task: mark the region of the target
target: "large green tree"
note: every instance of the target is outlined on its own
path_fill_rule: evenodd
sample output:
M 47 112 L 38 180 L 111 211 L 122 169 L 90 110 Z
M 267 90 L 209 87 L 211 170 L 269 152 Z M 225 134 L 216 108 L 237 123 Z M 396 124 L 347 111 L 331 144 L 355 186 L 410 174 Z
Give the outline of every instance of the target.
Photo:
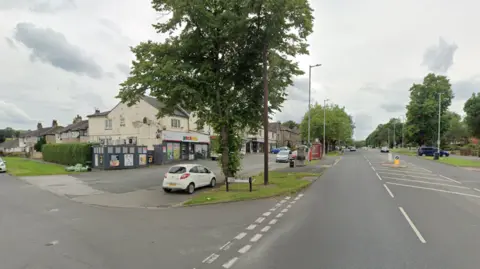
M 352 142 L 353 131 L 355 127 L 351 116 L 346 112 L 344 107 L 340 107 L 337 105 L 330 105 L 325 108 L 325 121 L 326 129 L 325 135 L 326 145 L 333 147 L 337 145 L 341 142 L 344 143 L 347 141 Z M 317 138 L 323 142 L 324 118 L 324 107 L 319 104 L 315 104 L 311 109 L 311 138 Z M 304 117 L 300 125 L 302 139 L 306 141 L 308 137 L 308 111 Z
M 245 129 L 257 129 L 261 126 L 263 111 L 264 74 L 268 76 L 268 112 L 279 110 L 286 97 L 285 89 L 293 83 L 292 77 L 303 73 L 293 59 L 298 55 L 308 53 L 306 40 L 312 29 L 313 20 L 312 11 L 307 0 L 249 0 L 245 1 L 225 0 L 188 1 L 184 0 L 152 0 L 152 6 L 158 12 L 171 14 L 170 18 L 153 26 L 159 33 L 171 35 L 162 43 L 150 41 L 145 42 L 132 49 L 136 57 L 129 78 L 123 83 L 118 98 L 132 106 L 148 91 L 165 105 L 159 112 L 158 117 L 172 113 L 177 105 L 196 113 L 199 120 L 198 124 L 209 124 L 219 136 L 219 149 L 222 154 L 220 160 L 224 176 L 233 176 L 240 168 L 239 150 L 241 141 L 241 135 Z
M 468 99 L 464 105 L 464 112 L 466 113 L 465 122 L 468 127 L 468 129 L 472 135 L 476 137 L 480 137 L 480 93 L 473 93 L 471 97 Z
M 446 117 L 447 115 L 448 121 L 448 130 L 444 133 L 442 137 L 445 142 L 446 143 L 450 144 L 451 143 L 455 144 L 459 143 L 464 144 L 468 143 L 468 138 L 469 138 L 467 126 L 459 114 L 454 112 L 448 111 Z
M 397 118 L 391 118 L 388 122 L 383 124 L 379 124 L 376 128 L 366 139 L 367 146 L 368 145 L 376 147 L 387 146 L 391 148 L 395 145 L 398 147 L 402 145 L 402 133 L 403 123 Z M 406 141 L 403 142 L 406 143 Z
M 430 73 L 424 79 L 422 84 L 414 84 L 410 89 L 410 101 L 407 107 L 407 126 L 406 135 L 409 141 L 413 142 L 419 145 L 427 145 L 425 144 L 435 145 L 436 139 L 437 141 L 439 104 L 439 94 L 441 94 L 441 108 L 440 112 L 441 118 L 441 126 L 440 130 L 442 134 L 448 130 L 448 117 L 446 114 L 454 96 L 449 80 L 447 77 Z
M 292 129 L 299 128 L 300 125 L 294 121 L 290 120 L 288 121 L 286 121 L 282 123 L 282 125 L 288 128 Z

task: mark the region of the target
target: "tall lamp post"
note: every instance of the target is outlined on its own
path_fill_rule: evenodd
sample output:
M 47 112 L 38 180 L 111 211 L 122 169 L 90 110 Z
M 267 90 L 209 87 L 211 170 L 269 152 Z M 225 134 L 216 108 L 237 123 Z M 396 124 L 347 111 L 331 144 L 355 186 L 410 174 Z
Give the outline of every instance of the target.
M 322 65 L 321 64 L 317 64 L 315 65 L 310 65 L 309 68 L 309 86 L 308 105 L 308 144 L 310 147 L 311 140 L 310 142 L 311 124 L 311 72 L 312 68 L 318 67 Z
M 324 112 L 323 127 L 323 148 L 322 155 L 326 154 L 325 153 L 326 145 L 326 102 L 330 100 L 328 99 L 324 99 L 324 104 L 323 108 Z
M 395 150 L 396 146 L 396 139 L 395 135 L 396 131 L 396 118 L 393 123 L 393 128 L 394 126 L 393 131 L 393 147 Z
M 439 95 L 438 112 L 438 129 L 437 146 L 437 151 L 439 155 L 440 153 L 440 143 L 441 129 L 440 131 L 441 125 L 441 97 L 442 93 L 437 94 Z
M 401 117 L 403 122 L 402 125 L 402 141 L 401 145 L 403 149 L 404 147 L 404 129 L 406 121 L 405 122 L 405 117 L 402 115 Z

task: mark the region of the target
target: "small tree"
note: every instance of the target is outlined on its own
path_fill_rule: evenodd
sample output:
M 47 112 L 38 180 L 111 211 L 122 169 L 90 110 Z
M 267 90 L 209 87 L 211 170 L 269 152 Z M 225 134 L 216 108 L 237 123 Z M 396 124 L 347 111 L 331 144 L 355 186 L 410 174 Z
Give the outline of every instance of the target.
M 35 151 L 40 152 L 42 152 L 42 148 L 45 143 L 46 145 L 46 141 L 44 137 L 41 137 L 34 146 Z

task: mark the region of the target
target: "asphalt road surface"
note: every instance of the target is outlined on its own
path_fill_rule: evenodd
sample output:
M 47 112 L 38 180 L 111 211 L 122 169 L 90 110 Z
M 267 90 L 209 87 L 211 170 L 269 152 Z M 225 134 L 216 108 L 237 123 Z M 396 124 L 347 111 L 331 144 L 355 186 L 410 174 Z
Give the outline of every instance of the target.
M 387 155 L 374 151 L 360 150 L 356 152 L 347 152 L 339 163 L 330 169 L 306 191 L 304 196 L 291 209 L 270 232 L 257 241 L 245 243 L 252 246 L 246 252 L 238 250 L 227 257 L 217 266 L 198 268 L 229 268 L 248 269 L 265 268 L 288 269 L 294 268 L 357 269 L 374 269 L 378 268 L 393 269 L 424 268 L 447 269 L 458 268 L 469 269 L 480 268 L 480 190 L 475 188 L 476 183 L 469 171 L 414 158 L 407 159 L 408 168 L 393 168 L 382 165 L 387 159 Z M 475 180 L 480 181 L 478 172 Z

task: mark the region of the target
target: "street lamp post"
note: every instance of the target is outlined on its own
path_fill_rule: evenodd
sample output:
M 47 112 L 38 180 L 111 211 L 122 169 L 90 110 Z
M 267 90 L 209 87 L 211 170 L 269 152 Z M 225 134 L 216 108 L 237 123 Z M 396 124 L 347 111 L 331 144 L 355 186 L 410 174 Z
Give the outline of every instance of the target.
M 439 93 L 439 102 L 438 107 L 439 105 L 438 112 L 438 129 L 437 146 L 437 151 L 439 155 L 440 153 L 440 141 L 441 129 L 440 131 L 441 125 L 441 97 L 442 93 Z
M 389 141 L 390 137 L 390 130 L 388 127 L 387 132 L 387 143 L 389 149 L 390 147 L 390 139 Z
M 403 121 L 402 126 L 402 148 L 404 148 L 404 128 L 406 121 L 405 122 L 405 118 L 403 115 L 401 116 Z
M 311 124 L 311 72 L 312 68 L 318 67 L 322 65 L 321 64 L 318 64 L 314 65 L 310 65 L 309 68 L 309 83 L 308 108 L 308 144 L 310 145 L 311 140 L 310 142 Z
M 393 147 L 395 150 L 396 146 L 396 139 L 395 135 L 396 131 L 396 118 L 393 123 L 394 130 L 393 135 Z
M 325 153 L 326 145 L 325 147 L 326 143 L 326 102 L 330 100 L 329 99 L 325 99 L 324 102 L 324 106 L 323 108 L 324 112 L 323 129 L 323 148 L 322 155 L 326 154 Z

